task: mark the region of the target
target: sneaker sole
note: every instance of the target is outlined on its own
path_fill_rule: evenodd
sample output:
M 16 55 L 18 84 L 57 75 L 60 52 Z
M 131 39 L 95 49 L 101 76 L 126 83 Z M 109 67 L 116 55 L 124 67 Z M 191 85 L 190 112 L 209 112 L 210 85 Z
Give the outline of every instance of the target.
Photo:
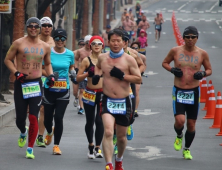
M 96 155 L 96 158 L 103 158 L 103 156 L 101 155 Z
M 47 148 L 46 147 L 45 145 L 37 145 L 37 147 Z
M 57 153 L 53 152 L 53 155 L 62 155 L 62 153 Z
M 28 159 L 35 159 L 35 155 L 34 157 L 28 156 L 25 157 Z

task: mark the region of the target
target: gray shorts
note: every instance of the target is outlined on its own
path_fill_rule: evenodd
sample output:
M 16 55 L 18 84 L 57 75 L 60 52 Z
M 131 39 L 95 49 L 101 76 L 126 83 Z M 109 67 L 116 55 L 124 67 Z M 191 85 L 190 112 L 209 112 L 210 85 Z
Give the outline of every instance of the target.
M 79 89 L 85 89 L 87 85 L 87 81 L 85 80 L 79 83 Z

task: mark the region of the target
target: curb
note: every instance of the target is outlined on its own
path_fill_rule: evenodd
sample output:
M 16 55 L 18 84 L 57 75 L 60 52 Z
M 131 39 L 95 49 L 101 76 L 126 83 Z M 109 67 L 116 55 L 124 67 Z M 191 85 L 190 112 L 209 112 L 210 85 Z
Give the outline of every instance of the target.
M 15 118 L 15 108 L 14 104 L 10 106 L 5 108 L 0 111 L 0 129 L 5 126 Z

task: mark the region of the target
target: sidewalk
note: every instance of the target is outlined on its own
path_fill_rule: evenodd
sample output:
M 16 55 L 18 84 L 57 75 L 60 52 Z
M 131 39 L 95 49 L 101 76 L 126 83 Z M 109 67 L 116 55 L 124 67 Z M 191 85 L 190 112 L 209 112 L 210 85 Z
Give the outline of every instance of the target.
M 4 97 L 7 102 L 8 103 L 4 103 L 0 102 L 0 128 L 4 127 L 5 126 L 11 121 L 12 121 L 14 117 L 15 118 L 14 96 L 13 94 L 15 93 L 12 91 L 11 90 L 12 94 L 3 94 Z

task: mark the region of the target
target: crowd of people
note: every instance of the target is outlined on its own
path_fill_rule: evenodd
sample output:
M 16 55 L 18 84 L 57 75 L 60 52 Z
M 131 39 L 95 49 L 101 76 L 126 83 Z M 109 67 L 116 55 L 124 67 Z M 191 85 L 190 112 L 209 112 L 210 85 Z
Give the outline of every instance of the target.
M 136 24 L 132 10 L 125 10 L 122 16 L 123 27 L 112 29 L 110 25 L 107 25 L 106 30 L 101 36 L 97 35 L 87 35 L 78 41 L 78 45 L 79 49 L 72 51 L 66 48 L 67 34 L 65 29 L 57 28 L 51 38 L 53 23 L 49 17 L 44 17 L 40 20 L 35 17 L 29 18 L 26 22 L 26 26 L 27 36 L 14 41 L 9 50 L 5 59 L 5 64 L 16 77 L 14 85 L 14 95 L 16 114 L 16 124 L 20 131 L 18 142 L 18 147 L 24 147 L 28 138 L 28 146 L 26 152 L 26 158 L 31 159 L 35 158 L 33 148 L 35 141 L 38 147 L 44 147 L 51 144 L 53 135 L 54 135 L 54 145 L 51 152 L 55 155 L 61 155 L 60 144 L 63 132 L 63 119 L 70 100 L 70 87 L 73 86 L 74 103 L 74 107 L 78 107 L 78 114 L 86 116 L 85 131 L 88 143 L 88 158 L 92 159 L 105 157 L 105 170 L 114 170 L 112 159 L 114 153 L 115 155 L 115 170 L 123 170 L 123 155 L 128 140 L 132 140 L 134 134 L 132 125 L 138 115 L 137 110 L 139 103 L 139 93 L 142 82 L 142 76 L 146 69 L 146 48 L 148 44 L 147 30 L 150 26 L 145 15 L 142 15 L 141 8 L 137 3 L 136 10 L 136 19 L 143 18 Z M 172 48 L 162 63 L 164 68 L 175 75 L 173 91 L 173 104 L 175 120 L 174 126 L 177 136 L 174 145 L 175 150 L 179 151 L 182 147 L 183 131 L 185 119 L 185 112 L 187 115 L 187 130 L 185 134 L 185 146 L 183 153 L 185 159 L 192 159 L 189 149 L 194 138 L 195 134 L 195 123 L 197 118 L 199 106 L 199 80 L 206 76 L 210 76 L 212 72 L 208 55 L 205 51 L 195 46 L 198 36 L 198 32 L 196 28 L 191 26 L 186 28 L 183 34 L 185 45 Z M 157 31 L 157 37 L 160 37 L 162 19 L 158 13 L 155 22 L 155 28 Z M 29 127 L 26 126 L 27 114 L 30 122 Z M 201 64 L 205 67 L 205 71 L 200 71 Z M 174 60 L 174 67 L 168 65 Z M 189 93 L 188 98 L 183 98 L 187 93 Z M 190 60 L 184 59 L 184 56 L 188 56 Z M 46 133 L 45 140 L 43 136 L 46 128 Z M 96 127 L 95 132 L 93 128 L 94 123 Z M 134 36 L 138 31 L 138 37 Z M 196 58 L 192 58 L 195 53 Z M 12 63 L 15 59 L 16 64 Z

